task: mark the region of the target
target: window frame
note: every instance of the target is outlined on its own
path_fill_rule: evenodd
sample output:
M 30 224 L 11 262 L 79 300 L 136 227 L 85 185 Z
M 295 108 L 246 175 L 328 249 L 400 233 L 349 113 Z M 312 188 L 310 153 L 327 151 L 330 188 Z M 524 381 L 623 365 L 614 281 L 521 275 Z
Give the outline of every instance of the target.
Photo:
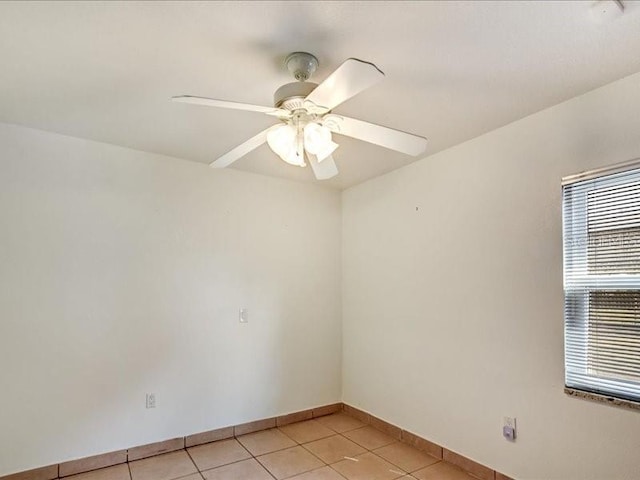
M 596 381 L 602 383 L 596 388 L 584 384 L 597 382 L 593 380 L 597 375 L 591 375 L 591 380 L 580 384 L 575 379 L 581 376 L 589 377 L 586 349 L 590 345 L 589 330 L 592 326 L 590 314 L 582 312 L 582 318 L 578 315 L 571 316 L 572 308 L 583 309 L 589 307 L 594 292 L 608 292 L 607 288 L 600 284 L 597 278 L 609 275 L 620 275 L 619 273 L 589 274 L 587 265 L 582 280 L 585 285 L 582 292 L 574 285 L 568 289 L 567 274 L 569 256 L 571 264 L 575 265 L 574 255 L 577 255 L 586 261 L 589 255 L 589 211 L 588 192 L 597 189 L 583 191 L 585 198 L 581 200 L 580 207 L 585 224 L 576 226 L 575 217 L 566 218 L 568 210 L 574 215 L 577 209 L 572 205 L 567 205 L 567 196 L 564 191 L 568 186 L 579 183 L 598 181 L 601 177 L 607 186 L 618 181 L 614 176 L 612 180 L 604 178 L 640 169 L 640 159 L 635 159 L 624 163 L 569 176 L 562 179 L 562 219 L 564 308 L 563 317 L 565 337 L 564 365 L 565 371 L 565 393 L 577 397 L 589 399 L 624 407 L 640 410 L 640 386 L 635 386 L 640 380 L 630 380 L 636 390 L 630 399 L 619 392 L 614 392 L 606 389 L 607 377 Z M 585 372 L 577 371 L 576 364 L 568 365 L 575 360 L 575 352 L 568 353 L 570 348 L 575 349 L 580 341 L 584 342 L 585 351 L 584 355 L 585 363 L 579 367 L 586 367 Z M 582 244 L 569 243 L 577 238 L 588 239 Z M 567 234 L 568 225 L 572 228 L 568 242 Z M 623 185 L 625 180 L 623 176 L 618 184 Z M 640 284 L 631 290 L 640 291 Z M 576 332 L 582 340 L 577 341 Z M 575 231 L 580 231 L 580 235 L 575 235 Z M 638 275 L 632 275 L 635 281 Z M 571 331 L 571 340 L 567 337 Z M 579 327 L 574 326 L 582 321 Z

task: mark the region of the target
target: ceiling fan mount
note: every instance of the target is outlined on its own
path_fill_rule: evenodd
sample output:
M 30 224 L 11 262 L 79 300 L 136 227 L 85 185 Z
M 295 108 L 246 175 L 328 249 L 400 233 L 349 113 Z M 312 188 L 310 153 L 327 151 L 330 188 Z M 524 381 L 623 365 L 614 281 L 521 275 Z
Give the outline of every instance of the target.
M 307 81 L 318 68 L 318 59 L 308 52 L 293 52 L 286 57 L 285 65 L 297 81 L 283 85 L 274 93 L 274 107 L 269 107 L 188 95 L 173 97 L 172 101 L 263 113 L 278 119 L 279 123 L 264 130 L 211 163 L 211 167 L 224 168 L 265 143 L 283 160 L 289 164 L 304 167 L 309 163 L 317 180 L 324 180 L 337 175 L 338 171 L 332 155 L 339 145 L 332 140 L 332 133 L 341 134 L 414 156 L 423 153 L 426 147 L 426 138 L 352 118 L 331 113 L 334 108 L 383 79 L 385 74 L 373 63 L 353 58 L 348 59 L 323 81 L 319 84 Z
M 301 82 L 307 81 L 313 74 L 317 70 L 319 63 L 315 56 L 306 52 L 293 52 L 286 57 L 284 64 L 295 79 Z
M 277 89 L 274 95 L 274 107 L 281 108 L 291 111 L 305 109 L 304 100 L 319 84 L 306 81 L 314 74 L 320 64 L 315 56 L 306 52 L 295 52 L 288 55 L 284 61 L 284 65 L 297 81 L 286 84 Z

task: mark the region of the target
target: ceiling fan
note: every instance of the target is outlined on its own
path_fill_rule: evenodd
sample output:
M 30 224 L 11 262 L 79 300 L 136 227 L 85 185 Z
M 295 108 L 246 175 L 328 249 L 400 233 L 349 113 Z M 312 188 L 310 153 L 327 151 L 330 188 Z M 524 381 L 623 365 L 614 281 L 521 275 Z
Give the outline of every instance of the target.
M 286 57 L 285 64 L 297 81 L 281 86 L 274 94 L 274 107 L 261 106 L 222 100 L 187 95 L 172 97 L 172 101 L 224 108 L 251 111 L 267 114 L 278 119 L 279 123 L 264 130 L 209 164 L 217 169 L 226 167 L 266 142 L 281 159 L 290 164 L 302 167 L 306 166 L 305 156 L 311 166 L 315 176 L 319 180 L 331 178 L 339 172 L 331 154 L 340 146 L 332 140 L 332 133 L 345 135 L 410 155 L 417 156 L 425 151 L 427 140 L 423 137 L 333 113 L 333 109 L 345 101 L 382 80 L 385 74 L 373 64 L 354 58 L 347 59 L 319 85 L 307 81 L 318 67 L 318 60 L 311 54 L 304 52 L 295 52 Z

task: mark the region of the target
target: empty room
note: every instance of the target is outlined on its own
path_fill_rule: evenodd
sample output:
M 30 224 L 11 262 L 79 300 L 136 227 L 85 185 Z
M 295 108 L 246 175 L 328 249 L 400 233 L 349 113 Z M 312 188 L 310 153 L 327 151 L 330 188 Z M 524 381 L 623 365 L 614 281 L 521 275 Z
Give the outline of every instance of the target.
M 3 1 L 0 7 L 0 480 L 640 480 L 640 2 L 628 0 L 508 1 L 255 1 Z

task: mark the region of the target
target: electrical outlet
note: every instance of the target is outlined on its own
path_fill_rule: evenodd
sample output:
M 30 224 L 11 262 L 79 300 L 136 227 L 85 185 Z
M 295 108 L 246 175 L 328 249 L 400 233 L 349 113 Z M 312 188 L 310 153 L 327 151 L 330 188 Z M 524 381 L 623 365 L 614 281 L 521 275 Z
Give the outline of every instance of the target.
M 242 323 L 248 323 L 248 309 L 244 308 L 241 308 L 239 311 L 239 322 Z
M 148 409 L 157 407 L 156 406 L 156 397 L 155 393 L 147 393 L 146 396 L 146 408 Z
M 503 436 L 508 440 L 514 442 L 516 439 L 516 417 L 504 417 L 503 430 Z

